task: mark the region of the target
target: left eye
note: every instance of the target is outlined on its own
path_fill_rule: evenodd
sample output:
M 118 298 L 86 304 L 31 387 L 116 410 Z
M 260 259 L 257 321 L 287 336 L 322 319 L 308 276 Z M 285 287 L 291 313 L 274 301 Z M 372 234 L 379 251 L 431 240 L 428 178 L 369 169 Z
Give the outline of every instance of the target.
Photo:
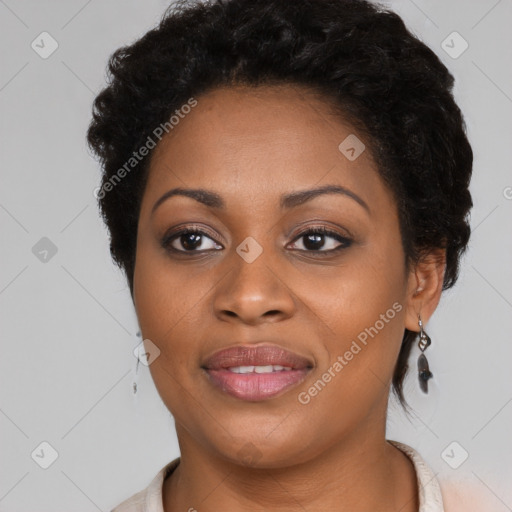
M 352 243 L 350 239 L 342 236 L 336 232 L 323 228 L 314 228 L 316 229 L 311 229 L 300 234 L 294 241 L 304 239 L 302 243 L 305 249 L 294 247 L 299 250 L 304 250 L 308 252 L 328 252 L 335 251 L 349 247 Z M 336 240 L 339 242 L 338 246 L 332 247 L 333 243 L 327 244 L 324 242 L 326 237 Z M 326 245 L 331 247 L 324 248 Z M 320 245 L 323 250 L 320 250 Z

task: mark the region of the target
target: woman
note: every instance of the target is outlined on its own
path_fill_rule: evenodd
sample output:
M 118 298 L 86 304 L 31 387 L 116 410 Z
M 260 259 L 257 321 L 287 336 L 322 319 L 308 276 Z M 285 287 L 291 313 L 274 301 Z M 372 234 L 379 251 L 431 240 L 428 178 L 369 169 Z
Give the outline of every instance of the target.
M 111 58 L 109 84 L 96 98 L 87 140 L 102 162 L 103 178 L 98 194 L 101 211 L 111 235 L 111 255 L 126 273 L 154 383 L 175 420 L 181 455 L 157 473 L 150 486 L 119 505 L 114 511 L 314 510 L 443 512 L 443 494 L 434 474 L 412 447 L 385 438 L 386 416 L 390 387 L 406 406 L 402 385 L 413 345 L 418 344 L 421 354 L 412 368 L 424 393 L 435 373 L 428 365 L 429 338 L 424 328 L 437 307 L 442 292 L 456 283 L 460 258 L 468 243 L 472 154 L 461 113 L 452 96 L 453 77 L 430 49 L 408 32 L 399 16 L 363 0 L 218 0 L 208 4 L 183 2 L 168 11 L 158 27 L 130 46 L 118 49 Z

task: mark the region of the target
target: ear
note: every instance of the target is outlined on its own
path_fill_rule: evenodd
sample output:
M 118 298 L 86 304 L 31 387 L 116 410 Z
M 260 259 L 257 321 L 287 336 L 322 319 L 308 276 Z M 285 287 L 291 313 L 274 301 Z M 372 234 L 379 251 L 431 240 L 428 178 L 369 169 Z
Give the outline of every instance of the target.
M 418 317 L 420 314 L 424 326 L 426 324 L 434 312 L 440 300 L 442 290 L 446 264 L 446 249 L 434 249 L 422 257 L 418 263 L 410 270 L 407 287 L 405 326 L 409 331 L 419 332 Z

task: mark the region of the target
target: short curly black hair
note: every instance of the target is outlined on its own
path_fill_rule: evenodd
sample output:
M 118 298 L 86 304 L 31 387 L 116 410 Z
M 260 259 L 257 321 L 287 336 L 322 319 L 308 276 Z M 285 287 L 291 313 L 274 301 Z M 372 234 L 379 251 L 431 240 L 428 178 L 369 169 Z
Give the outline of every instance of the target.
M 318 92 L 368 137 L 372 155 L 383 178 L 393 192 L 398 207 L 400 227 L 407 266 L 435 247 L 446 249 L 446 265 L 443 289 L 451 288 L 458 278 L 460 256 L 466 250 L 470 235 L 469 216 L 472 200 L 469 190 L 473 158 L 463 117 L 452 95 L 453 77 L 434 52 L 409 32 L 398 15 L 382 6 L 363 0 L 217 0 L 206 2 L 181 0 L 169 7 L 158 25 L 132 44 L 117 49 L 109 59 L 108 84 L 94 100 L 92 120 L 87 133 L 88 144 L 98 157 L 103 168 L 102 185 L 97 195 L 101 213 L 110 233 L 110 247 L 113 260 L 125 271 L 132 295 L 138 217 L 151 155 L 134 163 L 135 170 L 128 172 L 125 163 L 145 144 L 157 126 L 169 125 L 169 117 L 191 99 L 219 87 L 285 84 L 305 87 Z M 406 329 L 393 377 L 393 390 L 404 406 L 403 386 L 410 350 L 418 334 Z

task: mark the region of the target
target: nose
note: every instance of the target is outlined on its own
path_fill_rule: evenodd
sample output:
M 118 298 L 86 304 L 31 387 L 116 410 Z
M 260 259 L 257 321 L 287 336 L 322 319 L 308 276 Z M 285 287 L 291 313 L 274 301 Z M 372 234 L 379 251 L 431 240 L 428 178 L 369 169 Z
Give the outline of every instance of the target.
M 275 322 L 290 318 L 296 310 L 296 303 L 293 292 L 286 283 L 286 277 L 270 260 L 264 252 L 254 261 L 248 262 L 235 253 L 232 260 L 229 264 L 229 272 L 217 287 L 214 297 L 214 310 L 217 317 L 224 321 L 236 321 L 252 325 L 269 322 Z

